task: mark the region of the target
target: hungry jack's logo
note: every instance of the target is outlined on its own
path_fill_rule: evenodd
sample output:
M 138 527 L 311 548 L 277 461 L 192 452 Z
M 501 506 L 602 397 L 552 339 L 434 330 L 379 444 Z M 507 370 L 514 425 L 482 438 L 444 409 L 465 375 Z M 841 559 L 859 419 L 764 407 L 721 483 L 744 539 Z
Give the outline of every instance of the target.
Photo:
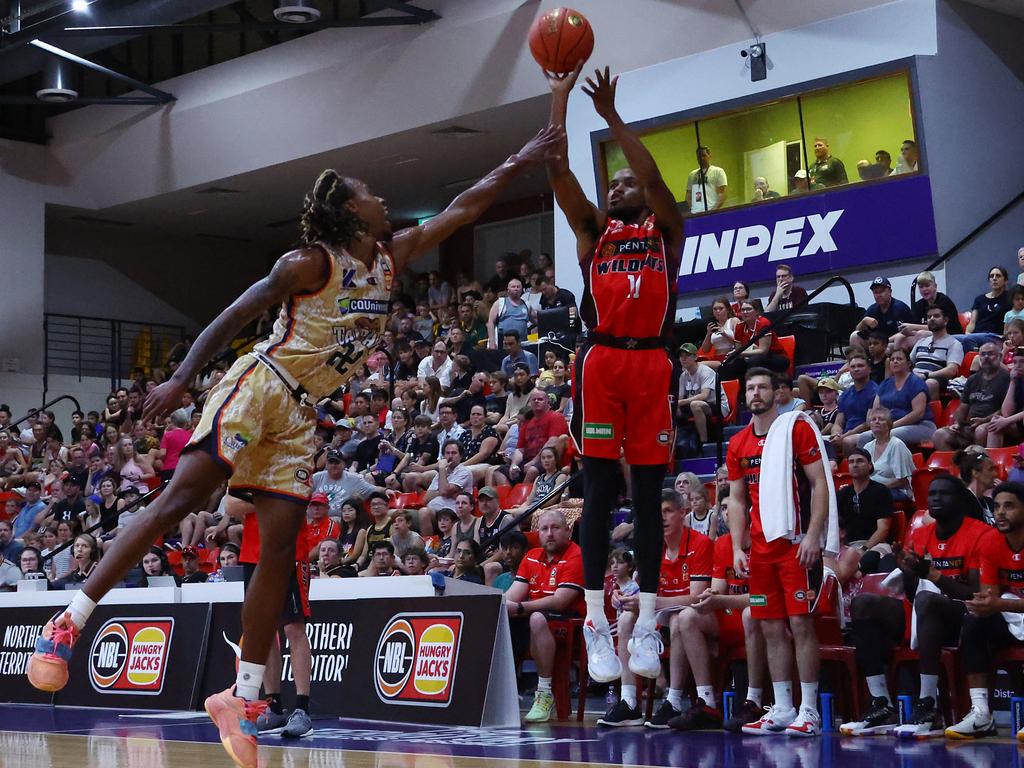
M 463 618 L 462 613 L 407 613 L 394 616 L 382 633 L 376 649 L 374 678 L 376 691 L 381 701 L 390 704 L 447 707 L 452 699 Z
M 166 676 L 167 661 L 174 627 L 174 618 L 113 619 L 104 624 L 94 639 L 89 654 L 89 675 L 92 686 L 97 692 L 136 695 L 156 695 L 161 693 Z

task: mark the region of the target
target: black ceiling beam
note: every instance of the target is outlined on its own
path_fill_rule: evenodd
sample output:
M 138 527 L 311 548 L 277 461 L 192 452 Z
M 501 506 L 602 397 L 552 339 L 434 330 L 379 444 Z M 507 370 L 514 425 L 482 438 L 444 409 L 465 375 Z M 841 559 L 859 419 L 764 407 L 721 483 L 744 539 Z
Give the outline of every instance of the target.
M 237 15 L 241 23 L 251 24 L 260 22 L 248 9 L 243 2 L 237 2 L 230 6 L 231 10 Z M 275 35 L 273 32 L 262 31 L 258 33 L 265 44 L 269 47 L 280 43 L 279 35 Z
M 372 13 L 377 11 L 386 9 L 395 10 L 417 18 L 422 22 L 429 22 L 442 18 L 432 10 L 421 8 L 400 0 L 366 0 L 366 9 L 367 13 Z
M 177 99 L 171 94 L 109 68 L 79 56 L 63 49 L 40 40 L 35 40 L 30 44 L 42 50 L 78 65 L 92 70 L 112 79 L 125 83 L 135 90 L 139 90 L 150 95 L 161 103 L 168 103 Z
M 323 21 L 305 24 L 294 24 L 282 22 L 230 23 L 198 23 L 186 24 L 115 26 L 107 27 L 72 27 L 49 32 L 45 36 L 49 38 L 62 38 L 136 36 L 163 33 L 179 34 L 188 33 L 286 32 L 297 33 L 307 33 L 336 28 L 356 28 L 418 25 L 424 23 L 419 18 L 408 16 L 395 17 L 367 18 Z
M 21 24 L 19 32 L 13 33 L 6 33 L 0 32 L 0 53 L 29 43 L 34 39 L 63 28 L 67 25 L 69 18 L 73 18 L 79 14 L 69 9 L 64 11 L 60 11 L 51 16 L 29 25 Z M 90 7 L 91 10 L 109 10 L 129 5 L 134 0 L 93 0 Z
M 161 105 L 166 102 L 154 97 L 113 97 L 109 98 L 99 97 L 81 97 L 70 101 L 60 102 L 50 102 L 42 101 L 31 95 L 0 95 L 0 104 L 27 105 L 50 107 L 64 106 L 69 107 L 100 104 L 129 105 Z

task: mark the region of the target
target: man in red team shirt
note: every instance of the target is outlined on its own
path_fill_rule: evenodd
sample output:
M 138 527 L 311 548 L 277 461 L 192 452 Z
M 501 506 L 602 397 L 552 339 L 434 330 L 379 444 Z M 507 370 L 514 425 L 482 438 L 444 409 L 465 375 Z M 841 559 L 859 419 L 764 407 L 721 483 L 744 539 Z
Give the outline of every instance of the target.
M 309 703 L 311 684 L 311 649 L 306 633 L 306 624 L 312 616 L 309 602 L 310 564 L 308 558 L 309 544 L 307 524 L 303 521 L 296 541 L 295 566 L 280 618 L 280 623 L 289 646 L 290 659 L 296 690 L 296 707 L 286 716 L 281 705 L 282 653 L 276 637 L 266 663 L 263 680 L 263 688 L 268 700 L 267 709 L 257 718 L 256 725 L 260 733 L 279 733 L 286 738 L 300 738 L 313 732 Z M 228 496 L 228 509 L 234 516 L 243 518 L 243 530 L 239 561 L 244 567 L 245 586 L 247 591 L 260 555 L 260 529 L 251 502 Z M 323 505 L 326 510 L 326 496 Z
M 977 503 L 971 492 L 957 477 L 942 475 L 932 480 L 928 493 L 928 512 L 935 522 L 915 530 L 910 546 L 899 553 L 897 564 L 903 575 L 903 600 L 882 595 L 860 594 L 851 603 L 851 635 L 859 668 L 865 675 L 872 702 L 859 720 L 842 724 L 839 731 L 846 735 L 865 735 L 893 731 L 898 735 L 910 738 L 941 736 L 945 728 L 943 715 L 938 705 L 938 682 L 941 648 L 957 645 L 966 610 L 965 603 L 978 592 L 980 554 L 994 530 L 979 520 L 965 517 L 965 510 L 977 509 Z M 899 725 L 886 682 L 885 667 L 887 654 L 903 641 L 910 621 L 911 604 L 916 615 L 917 652 L 920 658 L 920 693 L 907 723 Z M 922 585 L 929 581 L 935 589 Z
M 946 729 L 945 736 L 955 739 L 968 739 L 998 735 L 989 704 L 990 673 L 995 652 L 1008 646 L 1021 644 L 1011 633 L 1003 613 L 1024 614 L 1024 560 L 1024 483 L 1006 481 L 993 490 L 995 534 L 987 535 L 980 551 L 980 589 L 966 604 L 968 613 L 964 616 L 960 639 L 960 655 L 966 672 L 972 708 L 962 721 Z M 1016 733 L 1018 741 L 1024 741 L 1024 727 Z
M 588 201 L 569 166 L 567 143 L 563 141 L 561 152 L 548 160 L 548 174 L 555 198 L 574 232 L 585 287 L 580 313 L 589 329 L 588 344 L 576 359 L 571 432 L 584 467 L 584 502 L 581 533 L 584 561 L 587 616 L 584 628 L 590 677 L 601 683 L 621 678 L 622 670 L 604 611 L 602 586 L 609 546 L 608 518 L 617 497 L 618 463 L 623 454 L 630 470 L 635 520 L 634 536 L 640 593 L 639 614 L 629 644 L 631 672 L 646 678 L 656 678 L 661 668 L 657 650 L 662 646 L 654 616 L 662 542 L 659 495 L 673 443 L 672 360 L 667 352 L 675 310 L 676 287 L 684 224 L 674 198 L 650 153 L 619 116 L 615 106 L 616 79 L 605 68 L 583 89 L 608 125 L 629 166 L 617 171 L 608 183 L 607 212 Z M 547 75 L 552 92 L 551 124 L 564 127 L 569 96 L 583 64 L 567 76 Z
M 579 546 L 570 541 L 568 525 L 559 510 L 548 510 L 542 514 L 538 522 L 539 547 L 529 551 L 520 564 L 515 580 L 506 594 L 506 604 L 510 620 L 524 619 L 528 621 L 530 652 L 538 671 L 538 684 L 533 705 L 525 718 L 526 722 L 543 722 L 550 719 L 554 704 L 551 686 L 555 651 L 555 640 L 548 625 L 548 618 L 553 615 L 568 616 L 580 616 L 584 609 L 582 597 L 582 558 Z M 514 641 L 520 633 L 514 620 L 512 629 Z
M 733 547 L 733 565 L 737 575 L 749 574 L 751 617 L 759 622 L 765 638 L 775 702 L 759 720 L 743 725 L 742 733 L 765 736 L 784 733 L 795 736 L 814 736 L 822 730 L 817 707 L 819 647 L 812 616 L 822 582 L 821 539 L 829 512 L 829 489 L 815 427 L 805 419 L 795 421 L 791 435 L 794 472 L 795 529 L 793 535 L 767 541 L 763 531 L 762 514 L 779 514 L 778 508 L 761 509 L 759 491 L 763 448 L 767 434 L 778 415 L 775 399 L 777 381 L 771 370 L 754 367 L 747 371 L 744 394 L 753 418 L 747 428 L 730 440 L 726 459 L 730 488 L 726 506 Z M 801 684 L 801 703 L 799 712 L 793 707 L 792 682 L 794 647 Z M 750 502 L 750 556 L 742 548 L 747 530 L 746 510 Z
M 678 638 L 674 622 L 672 642 L 673 650 L 678 643 L 684 649 L 698 692 L 698 699 L 686 712 L 669 720 L 669 727 L 683 731 L 722 727 L 733 732 L 740 732 L 742 725 L 755 720 L 761 715 L 762 686 L 767 666 L 765 644 L 759 623 L 750 617 L 748 578 L 736 574 L 733 562 L 732 534 L 717 537 L 714 543 L 714 562 L 710 590 L 704 591 L 693 605 L 694 610 L 681 613 L 679 617 Z M 714 700 L 712 656 L 722 657 L 730 648 L 745 646 L 748 672 L 748 688 L 745 700 L 733 713 L 731 718 L 723 723 L 723 717 Z M 749 553 L 750 542 L 748 531 L 742 548 Z M 706 691 L 709 698 L 705 700 L 702 688 Z
M 684 525 L 688 506 L 681 495 L 673 489 L 664 489 L 662 493 L 661 509 L 664 531 L 664 552 L 660 562 L 659 585 L 656 604 L 656 610 L 672 609 L 690 605 L 706 590 L 711 580 L 714 544 L 708 537 Z M 668 697 L 651 719 L 645 723 L 638 706 L 636 680 L 631 673 L 624 671 L 619 701 L 598 721 L 598 725 L 615 727 L 643 725 L 653 728 L 667 728 L 669 720 L 680 713 L 682 705 L 682 688 L 685 682 L 686 668 L 686 651 L 676 639 L 679 620 L 687 611 L 673 614 L 669 626 L 672 633 L 670 676 L 671 685 Z M 639 608 L 639 595 L 622 596 L 619 602 L 623 611 L 618 624 L 620 644 L 625 635 L 632 630 Z
M 314 493 L 310 498 L 307 510 L 308 518 L 306 537 L 309 547 L 307 562 L 315 562 L 318 557 L 319 544 L 324 540 L 339 538 L 341 529 L 339 523 L 328 516 L 329 508 L 329 497 L 323 493 Z

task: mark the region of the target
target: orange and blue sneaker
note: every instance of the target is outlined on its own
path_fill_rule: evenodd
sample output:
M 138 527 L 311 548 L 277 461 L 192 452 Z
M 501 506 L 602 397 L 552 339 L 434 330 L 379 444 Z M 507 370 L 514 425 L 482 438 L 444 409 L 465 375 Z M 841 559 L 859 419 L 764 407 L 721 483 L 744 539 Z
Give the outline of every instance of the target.
M 55 616 L 44 625 L 40 636 L 37 640 L 34 651 L 28 662 L 27 671 L 29 682 L 37 689 L 48 692 L 55 692 L 64 688 L 68 681 L 68 663 L 72 654 L 72 648 L 81 633 L 71 620 L 70 611 Z
M 205 708 L 212 721 L 218 728 L 221 741 L 228 754 L 239 768 L 258 768 L 257 734 L 258 734 L 257 720 L 267 707 L 267 701 L 248 701 L 235 695 L 233 686 L 220 693 L 208 697 L 205 702 Z

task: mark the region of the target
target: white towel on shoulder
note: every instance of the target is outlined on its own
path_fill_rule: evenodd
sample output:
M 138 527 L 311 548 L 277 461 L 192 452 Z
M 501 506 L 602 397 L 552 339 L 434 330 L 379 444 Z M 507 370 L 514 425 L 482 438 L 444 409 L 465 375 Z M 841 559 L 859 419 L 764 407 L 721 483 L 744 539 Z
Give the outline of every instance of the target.
M 792 411 L 778 416 L 768 431 L 762 453 L 759 481 L 759 502 L 762 528 L 765 538 L 769 542 L 783 537 L 795 539 L 796 521 L 796 504 L 794 498 L 794 462 L 792 433 L 798 420 L 802 419 L 808 423 L 816 437 L 821 460 L 827 463 L 827 456 L 823 439 L 812 419 L 803 411 Z M 831 471 L 826 464 L 825 469 L 828 497 L 828 515 L 821 542 L 824 554 L 835 557 L 838 553 L 840 546 L 837 503 Z

